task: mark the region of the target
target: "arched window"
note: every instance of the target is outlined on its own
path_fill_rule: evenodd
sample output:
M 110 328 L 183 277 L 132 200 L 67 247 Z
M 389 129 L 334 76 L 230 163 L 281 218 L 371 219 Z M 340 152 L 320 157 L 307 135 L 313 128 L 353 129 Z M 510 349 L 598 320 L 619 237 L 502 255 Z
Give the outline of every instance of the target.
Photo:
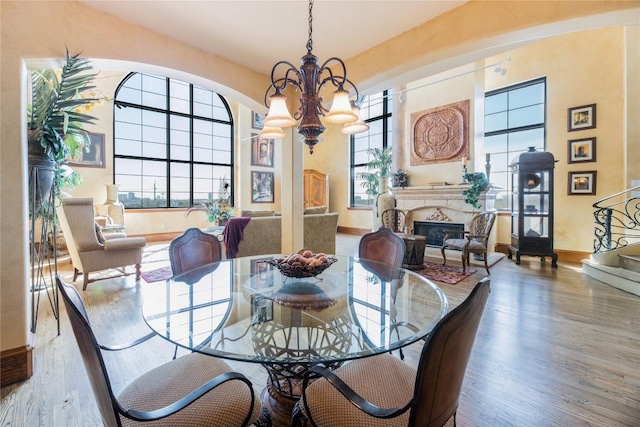
M 186 208 L 196 203 L 217 198 L 218 191 L 225 182 L 231 185 L 231 203 L 233 203 L 233 121 L 228 104 L 223 97 L 214 92 L 176 79 L 138 73 L 131 73 L 123 80 L 116 91 L 114 102 L 114 182 L 119 185 L 119 200 L 128 208 Z

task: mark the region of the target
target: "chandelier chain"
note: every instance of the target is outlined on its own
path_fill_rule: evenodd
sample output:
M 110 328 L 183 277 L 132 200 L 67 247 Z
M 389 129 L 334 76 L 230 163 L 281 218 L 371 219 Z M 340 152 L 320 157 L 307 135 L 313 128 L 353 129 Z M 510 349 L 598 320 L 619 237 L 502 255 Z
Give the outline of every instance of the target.
M 313 46 L 312 43 L 312 23 L 313 19 L 312 12 L 313 4 L 313 0 L 310 0 L 308 9 L 309 11 L 308 23 L 309 23 L 308 37 L 307 48 L 307 52 L 309 55 L 312 51 Z

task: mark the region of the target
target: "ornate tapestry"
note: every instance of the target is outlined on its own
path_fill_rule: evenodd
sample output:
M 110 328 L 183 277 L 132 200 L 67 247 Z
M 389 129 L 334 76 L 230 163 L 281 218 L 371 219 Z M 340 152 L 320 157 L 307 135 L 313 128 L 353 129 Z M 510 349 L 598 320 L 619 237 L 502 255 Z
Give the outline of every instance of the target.
M 420 165 L 425 164 L 456 161 L 464 157 L 469 158 L 468 135 L 469 100 L 462 101 L 411 114 L 411 130 L 412 134 L 411 155 L 410 165 Z

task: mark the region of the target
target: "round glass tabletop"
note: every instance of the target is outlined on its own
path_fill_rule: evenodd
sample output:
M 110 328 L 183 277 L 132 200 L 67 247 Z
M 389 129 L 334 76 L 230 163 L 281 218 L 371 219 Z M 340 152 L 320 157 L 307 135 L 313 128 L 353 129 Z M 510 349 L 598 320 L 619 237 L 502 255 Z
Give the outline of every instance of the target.
M 143 306 L 143 315 L 148 325 L 159 335 L 181 347 L 223 358 L 249 362 L 276 364 L 338 362 L 386 352 L 405 346 L 424 338 L 448 311 L 448 302 L 440 287 L 412 271 L 353 257 L 337 256 L 337 261 L 317 276 L 298 279 L 285 276 L 267 261 L 281 256 L 271 255 L 224 260 L 178 276 L 167 282 L 147 298 Z

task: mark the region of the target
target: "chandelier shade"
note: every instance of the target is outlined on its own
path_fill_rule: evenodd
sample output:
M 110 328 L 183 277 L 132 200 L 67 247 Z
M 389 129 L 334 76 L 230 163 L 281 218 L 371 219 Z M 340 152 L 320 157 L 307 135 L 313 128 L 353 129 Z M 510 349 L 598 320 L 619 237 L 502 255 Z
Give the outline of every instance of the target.
M 347 77 L 346 66 L 340 58 L 332 57 L 319 66 L 318 59 L 312 52 L 312 16 L 313 0 L 309 0 L 309 37 L 307 43 L 307 53 L 301 59 L 302 64 L 300 70 L 288 61 L 281 61 L 275 64 L 271 72 L 271 83 L 265 94 L 265 104 L 269 109 L 268 113 L 263 122 L 266 127 L 289 127 L 297 125 L 298 132 L 302 135 L 312 155 L 315 146 L 320 140 L 320 136 L 326 129 L 322 122 L 321 117 L 329 124 L 342 124 L 359 123 L 352 128 L 350 133 L 359 133 L 368 130 L 368 126 L 363 122 L 358 113 L 359 109 L 354 101 L 350 100 L 350 91 L 354 91 L 355 99 L 359 99 L 359 94 L 357 88 Z M 289 86 L 299 93 L 299 106 L 293 115 L 289 112 L 286 102 L 286 98 L 283 94 Z M 330 110 L 325 108 L 320 92 L 331 84 L 335 89 Z
M 352 109 L 357 116 L 358 117 L 356 121 L 344 124 L 343 128 L 340 130 L 344 134 L 348 134 L 348 135 L 361 133 L 365 132 L 369 130 L 369 125 L 364 122 L 360 113 L 360 108 L 352 101 L 351 103 Z
M 279 139 L 284 138 L 285 134 L 283 130 L 279 127 L 276 127 L 264 126 L 262 130 L 259 132 L 258 137 L 266 139 Z
M 293 126 L 297 123 L 288 110 L 286 103 L 286 97 L 278 93 L 270 97 L 270 107 L 268 113 L 263 122 L 264 126 L 275 127 L 289 127 Z

